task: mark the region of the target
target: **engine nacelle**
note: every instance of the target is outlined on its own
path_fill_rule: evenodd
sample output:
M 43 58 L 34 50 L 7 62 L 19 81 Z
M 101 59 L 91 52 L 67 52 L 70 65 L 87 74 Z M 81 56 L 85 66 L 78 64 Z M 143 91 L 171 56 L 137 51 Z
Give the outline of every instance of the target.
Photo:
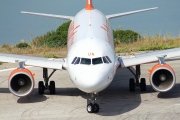
M 154 90 L 158 91 L 159 92 L 166 92 L 172 89 L 175 84 L 176 80 L 175 72 L 174 71 L 171 66 L 170 66 L 167 64 L 159 64 L 155 65 L 152 69 L 151 71 L 150 69 L 150 82 Z
M 26 96 L 30 94 L 34 88 L 35 83 L 34 80 L 34 76 L 28 69 L 24 68 L 22 69 L 16 69 L 13 71 L 11 73 L 8 80 L 8 84 L 10 92 L 15 95 L 19 97 L 21 97 Z

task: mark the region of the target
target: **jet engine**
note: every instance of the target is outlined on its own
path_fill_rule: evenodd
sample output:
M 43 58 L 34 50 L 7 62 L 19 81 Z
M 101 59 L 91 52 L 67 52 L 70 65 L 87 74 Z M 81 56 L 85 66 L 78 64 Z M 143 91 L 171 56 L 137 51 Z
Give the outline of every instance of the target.
M 176 80 L 175 72 L 174 71 L 171 66 L 170 66 L 167 64 L 159 64 L 155 65 L 152 69 L 151 71 L 150 69 L 150 82 L 154 90 L 158 91 L 159 92 L 166 92 L 172 89 L 175 84 Z
M 30 94 L 34 88 L 34 76 L 28 69 L 24 68 L 22 69 L 16 69 L 13 71 L 11 73 L 8 80 L 8 84 L 10 92 L 15 95 L 19 97 L 21 97 L 26 96 Z

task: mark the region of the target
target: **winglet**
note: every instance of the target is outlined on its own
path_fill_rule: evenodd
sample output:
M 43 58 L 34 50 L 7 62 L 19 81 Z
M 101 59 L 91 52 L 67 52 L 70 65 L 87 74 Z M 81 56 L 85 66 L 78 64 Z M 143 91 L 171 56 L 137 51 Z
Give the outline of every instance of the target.
M 86 5 L 85 9 L 88 10 L 93 10 L 94 8 L 92 4 L 92 0 L 86 0 Z

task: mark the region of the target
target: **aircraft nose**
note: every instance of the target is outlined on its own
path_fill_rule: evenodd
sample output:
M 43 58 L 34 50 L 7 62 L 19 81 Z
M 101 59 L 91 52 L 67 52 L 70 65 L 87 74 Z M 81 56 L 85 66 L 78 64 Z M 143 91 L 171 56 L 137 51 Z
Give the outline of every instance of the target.
M 107 87 L 107 83 L 110 82 L 109 79 L 109 73 L 106 71 L 102 71 L 102 70 L 100 71 L 96 70 L 89 72 L 87 71 L 89 70 L 84 70 L 80 73 L 82 74 L 76 78 L 77 86 L 79 89 L 85 92 L 89 93 L 98 92 L 102 90 L 106 87 Z

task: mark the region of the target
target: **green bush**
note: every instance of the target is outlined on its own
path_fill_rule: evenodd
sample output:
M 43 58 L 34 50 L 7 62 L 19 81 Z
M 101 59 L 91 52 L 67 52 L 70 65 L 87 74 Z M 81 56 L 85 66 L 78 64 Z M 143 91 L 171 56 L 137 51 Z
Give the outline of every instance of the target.
M 39 36 L 33 39 L 31 43 L 33 46 L 38 47 L 47 47 L 52 48 L 63 47 L 67 45 L 67 44 L 68 28 L 70 24 L 70 21 L 69 21 L 65 23 L 64 23 L 56 29 L 56 31 L 47 32 L 45 35 L 41 36 Z
M 15 45 L 17 46 L 15 47 L 20 48 L 26 48 L 30 47 L 28 43 L 24 42 L 21 42 Z
M 47 47 L 52 48 L 63 47 L 67 45 L 68 28 L 71 22 L 72 21 L 69 21 L 64 23 L 56 29 L 56 31 L 47 32 L 47 33 L 41 36 L 39 36 L 33 39 L 31 43 L 31 45 L 35 46 L 36 47 Z M 113 31 L 113 35 L 115 40 L 115 44 L 126 43 L 136 42 L 139 38 L 141 38 L 140 34 L 137 33 L 131 30 L 124 30 L 118 29 Z
M 135 42 L 139 39 L 141 38 L 140 34 L 131 30 L 126 30 L 116 29 L 118 30 L 114 30 L 113 33 L 114 39 L 116 44 L 117 43 L 121 43 L 119 42 L 124 43 L 130 43 Z

